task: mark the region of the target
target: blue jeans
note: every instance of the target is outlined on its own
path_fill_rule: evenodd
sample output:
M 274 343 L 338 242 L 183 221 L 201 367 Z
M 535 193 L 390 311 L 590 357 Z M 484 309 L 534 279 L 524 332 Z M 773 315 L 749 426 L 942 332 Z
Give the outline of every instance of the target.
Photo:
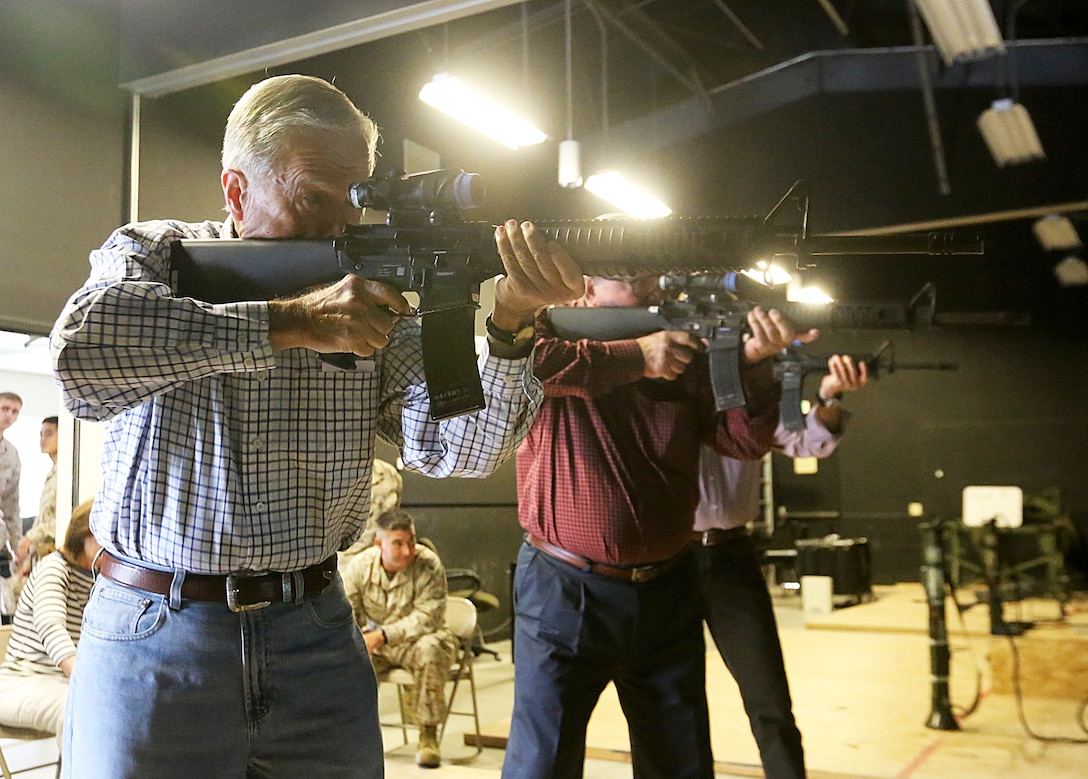
M 761 757 L 766 779 L 802 779 L 806 776 L 801 735 L 795 723 L 789 687 L 771 598 L 761 571 L 759 555 L 752 539 L 746 535 L 718 545 L 694 548 L 701 590 L 705 603 L 705 619 L 720 654 L 737 683 Z
M 178 601 L 172 609 L 168 597 L 130 588 L 99 577 L 87 605 L 68 699 L 62 775 L 82 779 L 193 779 L 261 779 L 310 777 L 374 779 L 384 776 L 383 751 L 378 719 L 376 682 L 366 649 L 340 582 L 300 604 L 277 603 L 263 609 L 235 614 L 222 602 Z
M 520 550 L 515 577 L 515 703 L 502 776 L 509 779 L 570 779 L 583 776 L 587 724 L 602 691 L 610 681 L 615 685 L 630 734 L 633 770 L 635 779 L 712 779 L 713 767 L 705 686 L 705 647 L 695 571 L 689 559 L 656 580 L 632 584 L 581 571 L 526 544 Z

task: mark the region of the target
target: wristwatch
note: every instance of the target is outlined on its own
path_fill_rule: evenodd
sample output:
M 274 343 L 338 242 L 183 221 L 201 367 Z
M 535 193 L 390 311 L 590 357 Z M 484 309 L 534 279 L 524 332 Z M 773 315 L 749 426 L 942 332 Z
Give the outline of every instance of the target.
M 533 322 L 515 331 L 510 331 L 502 329 L 495 325 L 489 314 L 484 322 L 489 337 L 502 344 L 517 348 L 529 345 L 535 340 L 535 328 Z
M 837 393 L 828 399 L 818 396 L 818 401 L 820 406 L 826 408 L 832 407 L 839 404 L 842 398 L 842 393 Z

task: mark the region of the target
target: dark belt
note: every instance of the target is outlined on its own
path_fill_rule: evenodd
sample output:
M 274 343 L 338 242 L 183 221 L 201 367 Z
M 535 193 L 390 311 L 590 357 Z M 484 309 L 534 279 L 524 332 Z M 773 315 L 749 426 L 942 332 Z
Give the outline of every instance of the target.
M 529 534 L 526 538 L 531 545 L 553 558 L 577 568 L 583 571 L 633 583 L 646 582 L 658 578 L 672 569 L 683 556 L 683 552 L 667 560 L 642 565 L 626 566 L 615 566 L 593 561 L 576 554 Z
M 180 593 L 183 599 L 224 602 L 234 613 L 263 608 L 274 602 L 288 602 L 301 603 L 304 598 L 322 593 L 335 578 L 338 556 L 334 555 L 322 562 L 293 573 L 263 572 L 237 572 L 226 575 L 185 574 Z M 112 581 L 141 590 L 162 595 L 170 595 L 174 574 L 137 565 L 103 552 L 99 561 L 101 574 Z
M 691 537 L 691 541 L 697 545 L 706 546 L 713 546 L 729 542 L 748 535 L 748 529 L 744 525 L 726 529 L 718 528 L 712 528 L 703 532 L 692 532 Z

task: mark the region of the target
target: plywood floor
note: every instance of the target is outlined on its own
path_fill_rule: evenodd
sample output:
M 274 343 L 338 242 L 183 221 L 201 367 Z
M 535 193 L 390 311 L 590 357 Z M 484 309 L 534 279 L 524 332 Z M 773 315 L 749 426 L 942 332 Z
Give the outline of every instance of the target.
M 798 722 L 804 736 L 808 766 L 812 778 L 873 777 L 892 779 L 994 779 L 1082 779 L 1088 775 L 1088 744 L 1049 743 L 1032 739 L 1021 725 L 1014 696 L 994 693 L 990 659 L 1009 639 L 989 636 L 989 616 L 985 604 L 970 609 L 961 617 L 950 606 L 947 621 L 953 651 L 951 680 L 954 712 L 961 712 L 979 695 L 977 710 L 962 719 L 960 731 L 937 731 L 924 726 L 931 711 L 929 616 L 920 584 L 877 588 L 874 602 L 837 610 L 805 626 L 798 603 L 779 602 L 780 629 Z M 707 682 L 714 752 L 722 771 L 741 776 L 761 776 L 758 755 L 734 682 L 710 643 Z M 1088 675 L 1078 670 L 1066 682 L 1085 686 L 1084 696 L 1033 697 L 1031 684 L 1025 685 L 1024 714 L 1031 729 L 1042 736 L 1088 740 L 1076 719 L 1081 701 L 1088 696 Z M 1050 661 L 1055 672 L 1076 658 L 1088 658 L 1088 604 L 1073 602 L 1062 625 L 1037 628 L 1014 640 L 1020 648 L 1041 647 L 1036 653 L 1050 651 L 1042 642 L 1059 637 L 1063 653 Z M 590 723 L 588 756 L 629 760 L 627 730 L 613 688 L 607 689 Z M 1007 605 L 1006 619 L 1055 620 L 1061 612 L 1052 600 Z M 484 743 L 503 744 L 508 730 L 508 719 L 487 725 Z M 974 597 L 961 594 L 961 603 Z

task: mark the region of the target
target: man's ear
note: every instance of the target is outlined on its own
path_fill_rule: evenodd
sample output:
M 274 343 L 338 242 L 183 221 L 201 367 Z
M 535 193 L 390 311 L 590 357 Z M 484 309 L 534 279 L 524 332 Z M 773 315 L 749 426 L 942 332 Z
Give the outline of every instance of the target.
M 248 186 L 248 182 L 245 175 L 240 171 L 232 169 L 223 169 L 221 176 L 221 180 L 225 201 L 226 208 L 236 226 L 240 226 L 243 222 Z
M 595 285 L 594 278 L 588 275 L 584 277 L 585 291 L 583 298 L 585 302 L 592 305 L 594 303 L 596 291 L 595 290 Z

